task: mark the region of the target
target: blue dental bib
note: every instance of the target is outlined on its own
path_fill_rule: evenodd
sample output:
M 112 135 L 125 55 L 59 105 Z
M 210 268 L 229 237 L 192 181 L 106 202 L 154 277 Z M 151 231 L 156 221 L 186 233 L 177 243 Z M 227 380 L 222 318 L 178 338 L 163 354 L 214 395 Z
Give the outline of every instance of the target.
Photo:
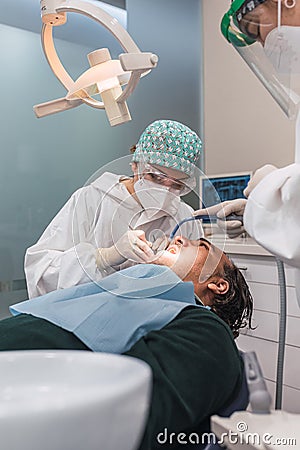
M 199 306 L 195 303 L 193 282 L 182 282 L 180 278 L 167 267 L 155 265 L 140 264 L 115 273 L 96 283 L 89 283 L 69 288 L 51 292 L 45 295 L 16 304 L 10 307 L 10 311 L 14 315 L 25 313 L 44 319 L 74 334 L 87 346 L 94 351 L 116 353 L 122 353 L 128 350 L 142 337 L 151 331 L 161 329 L 176 317 L 187 306 Z

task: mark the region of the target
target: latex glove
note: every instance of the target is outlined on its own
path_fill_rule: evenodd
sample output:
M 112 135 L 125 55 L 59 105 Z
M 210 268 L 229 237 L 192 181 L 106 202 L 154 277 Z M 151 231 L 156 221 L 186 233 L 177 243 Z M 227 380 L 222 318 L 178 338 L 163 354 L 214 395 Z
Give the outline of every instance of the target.
M 257 186 L 262 179 L 270 173 L 277 169 L 278 168 L 270 164 L 267 164 L 256 170 L 248 183 L 247 187 L 244 190 L 244 195 L 248 198 L 253 189 Z
M 236 199 L 231 201 L 226 201 L 212 206 L 205 209 L 201 209 L 193 213 L 193 215 L 215 215 L 220 218 L 224 218 L 233 213 L 239 215 L 243 215 L 247 201 L 246 199 Z M 245 232 L 242 222 L 238 220 L 227 220 L 229 221 L 221 220 L 217 220 L 217 225 L 223 230 L 227 233 L 230 238 L 234 238 Z
M 165 235 L 158 238 L 153 242 L 152 249 L 155 255 L 156 254 L 164 250 L 165 250 L 169 242 L 167 236 L 166 237 Z
M 127 260 L 130 260 L 139 263 L 149 262 L 155 255 L 151 249 L 151 243 L 146 240 L 145 233 L 141 230 L 128 230 L 116 243 L 116 244 L 108 248 L 101 248 L 97 249 L 96 263 L 99 270 L 105 270 L 111 267 L 119 265 L 123 263 Z

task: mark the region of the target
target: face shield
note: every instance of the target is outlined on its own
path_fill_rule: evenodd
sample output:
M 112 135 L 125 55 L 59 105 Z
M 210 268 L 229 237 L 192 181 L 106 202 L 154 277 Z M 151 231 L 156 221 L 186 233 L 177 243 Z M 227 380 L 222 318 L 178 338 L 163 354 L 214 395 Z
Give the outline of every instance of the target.
M 221 28 L 223 34 L 226 38 L 235 48 L 289 118 L 295 118 L 300 108 L 300 0 L 234 0 L 229 10 L 222 19 Z

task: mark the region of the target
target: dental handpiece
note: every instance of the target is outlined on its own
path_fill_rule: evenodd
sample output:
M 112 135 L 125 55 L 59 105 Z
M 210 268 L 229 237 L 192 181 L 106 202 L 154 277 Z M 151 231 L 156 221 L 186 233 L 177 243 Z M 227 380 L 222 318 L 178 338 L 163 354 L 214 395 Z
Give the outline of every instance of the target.
M 190 221 L 201 220 L 210 220 L 208 221 L 217 220 L 230 221 L 235 220 L 239 220 L 243 225 L 243 216 L 232 213 L 227 216 L 223 218 L 220 218 L 215 215 L 198 215 L 186 218 L 179 222 L 174 228 L 168 238 L 164 234 L 164 238 L 160 237 L 156 240 L 155 240 L 151 246 L 152 249 L 155 254 L 158 252 L 166 249 L 175 236 L 179 228 L 185 223 Z M 135 229 L 129 225 L 130 230 Z
M 215 220 L 219 220 L 228 221 L 237 220 L 241 222 L 243 225 L 243 216 L 232 213 L 227 216 L 223 218 L 220 218 L 215 215 L 198 215 L 184 219 L 181 221 L 175 226 L 168 239 L 168 242 L 171 242 L 180 227 L 185 223 L 190 221 L 199 220 L 208 220 L 210 221 Z

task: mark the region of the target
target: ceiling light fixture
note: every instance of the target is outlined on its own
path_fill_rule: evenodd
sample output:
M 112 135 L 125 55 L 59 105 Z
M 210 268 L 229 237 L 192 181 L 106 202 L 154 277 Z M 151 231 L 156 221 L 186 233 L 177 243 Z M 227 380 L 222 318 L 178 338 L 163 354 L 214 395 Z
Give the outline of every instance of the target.
M 42 30 L 42 42 L 44 53 L 51 68 L 58 79 L 68 91 L 65 97 L 34 106 L 34 111 L 37 117 L 42 117 L 76 107 L 84 103 L 97 109 L 105 109 L 109 121 L 112 126 L 120 124 L 131 120 L 126 101 L 136 87 L 141 77 L 145 75 L 157 66 L 158 56 L 150 52 L 141 52 L 129 34 L 116 19 L 108 14 L 96 4 L 86 0 L 41 0 L 41 12 L 43 25 Z M 83 14 L 97 21 L 113 34 L 126 53 L 119 54 L 119 60 L 112 60 L 108 49 L 104 48 L 96 50 L 87 56 L 91 67 L 75 81 L 71 77 L 62 64 L 57 54 L 53 40 L 53 27 L 65 24 L 67 19 L 67 12 L 74 12 Z M 101 101 L 95 99 L 92 95 L 100 95 Z M 127 84 L 123 91 L 121 86 Z

